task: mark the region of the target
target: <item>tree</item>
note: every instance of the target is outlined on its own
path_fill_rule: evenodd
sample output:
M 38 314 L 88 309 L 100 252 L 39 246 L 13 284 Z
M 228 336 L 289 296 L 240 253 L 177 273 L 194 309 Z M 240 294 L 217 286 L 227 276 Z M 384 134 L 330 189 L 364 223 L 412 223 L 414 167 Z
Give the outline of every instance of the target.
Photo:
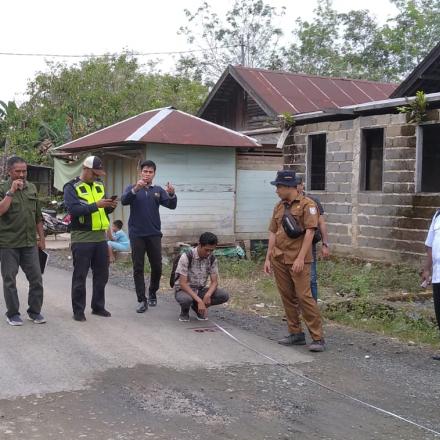
M 240 64 L 251 67 L 274 68 L 281 65 L 278 53 L 278 43 L 282 33 L 281 29 L 273 24 L 276 18 L 284 14 L 284 7 L 280 10 L 270 6 L 262 0 L 235 0 L 233 6 L 226 14 L 223 21 L 208 3 L 204 2 L 194 13 L 186 9 L 184 11 L 188 21 L 187 25 L 180 28 L 179 33 L 187 37 L 187 41 L 196 51 L 200 49 L 200 54 L 195 52 L 190 56 L 180 57 L 178 67 L 181 71 L 196 70 L 198 77 L 202 76 L 207 83 L 214 83 L 229 64 Z
M 398 14 L 381 27 L 368 10 L 353 10 L 346 13 L 339 13 L 333 8 L 331 0 L 325 0 L 315 9 L 313 19 L 309 21 L 298 19 L 293 33 L 295 41 L 289 47 L 282 49 L 286 69 L 313 74 L 398 82 L 412 70 L 438 41 L 440 33 L 440 0 L 391 0 L 398 9 Z
M 30 162 L 35 161 L 37 154 L 35 148 L 38 138 L 38 129 L 34 120 L 27 115 L 26 112 L 13 101 L 6 102 L 0 101 L 0 145 L 3 155 L 8 156 L 15 154 L 19 154 Z
M 293 31 L 296 41 L 282 51 L 288 70 L 318 75 L 334 75 L 338 76 L 343 69 L 342 62 L 342 57 L 340 53 L 340 41 L 339 32 L 340 18 L 338 13 L 333 8 L 330 0 L 325 0 L 324 2 L 320 2 L 314 12 L 314 20 L 310 22 L 298 18 L 296 21 L 296 29 Z
M 297 20 L 294 32 L 295 42 L 283 50 L 286 61 L 286 67 L 290 70 L 319 75 L 345 77 L 378 80 L 390 80 L 395 79 L 395 71 L 390 68 L 389 54 L 380 27 L 368 10 L 352 10 L 346 13 L 339 13 L 333 8 L 331 0 L 327 0 L 320 3 L 314 12 L 314 17 L 312 21 Z
M 51 64 L 49 72 L 41 73 L 29 84 L 28 91 L 30 97 L 27 106 L 31 112 L 39 117 L 41 121 L 50 122 L 52 127 L 61 139 L 66 136 L 65 126 L 67 122 L 71 138 L 73 139 L 149 109 L 171 105 L 188 112 L 195 112 L 207 94 L 205 87 L 182 76 L 163 75 L 143 72 L 136 59 L 126 54 L 117 57 L 111 56 L 90 59 L 72 67 L 61 64 Z
M 0 103 L 0 145 L 4 145 L 8 139 L 8 151 L 20 153 L 32 162 L 44 162 L 48 160 L 48 156 L 44 154 L 50 146 L 57 146 L 142 112 L 156 108 L 171 106 L 192 113 L 196 112 L 207 95 L 207 88 L 199 82 L 188 79 L 183 74 L 177 75 L 154 73 L 150 70 L 146 73 L 136 59 L 128 54 L 117 56 L 108 56 L 89 59 L 72 66 L 52 63 L 48 65 L 48 71 L 39 73 L 28 85 L 27 92 L 30 98 L 19 107 L 12 103 Z
M 390 54 L 390 63 L 396 66 L 396 70 L 399 76 L 403 77 L 410 73 L 422 60 L 433 47 L 439 42 L 440 30 L 440 0 L 391 0 L 398 9 L 398 14 L 389 21 L 382 31 L 387 48 Z

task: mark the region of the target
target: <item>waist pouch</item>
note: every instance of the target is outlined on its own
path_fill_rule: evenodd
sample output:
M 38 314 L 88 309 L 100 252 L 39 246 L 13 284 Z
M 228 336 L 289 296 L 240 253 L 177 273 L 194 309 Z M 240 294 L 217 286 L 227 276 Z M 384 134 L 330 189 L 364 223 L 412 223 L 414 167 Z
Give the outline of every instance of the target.
M 290 213 L 288 204 L 285 207 L 285 211 L 282 218 L 282 226 L 286 234 L 290 238 L 298 238 L 305 233 L 305 231 L 296 218 Z

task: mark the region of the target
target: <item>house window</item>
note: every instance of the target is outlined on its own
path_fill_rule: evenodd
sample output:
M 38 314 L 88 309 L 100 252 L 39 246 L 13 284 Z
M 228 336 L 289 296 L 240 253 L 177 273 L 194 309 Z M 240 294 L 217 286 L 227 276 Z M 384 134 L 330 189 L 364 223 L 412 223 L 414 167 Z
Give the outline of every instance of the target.
M 323 134 L 309 135 L 308 139 L 308 163 L 309 177 L 308 186 L 310 190 L 325 190 L 326 174 L 326 133 Z
M 421 192 L 440 192 L 440 179 L 438 178 L 440 167 L 440 151 L 438 142 L 440 134 L 440 125 L 436 124 L 432 125 L 426 125 L 421 127 L 422 131 L 422 157 L 421 163 Z
M 361 190 L 366 191 L 382 191 L 383 171 L 383 155 L 384 133 L 383 127 L 378 129 L 364 129 L 362 132 L 362 146 L 361 163 L 362 169 L 361 176 L 362 180 L 361 185 Z

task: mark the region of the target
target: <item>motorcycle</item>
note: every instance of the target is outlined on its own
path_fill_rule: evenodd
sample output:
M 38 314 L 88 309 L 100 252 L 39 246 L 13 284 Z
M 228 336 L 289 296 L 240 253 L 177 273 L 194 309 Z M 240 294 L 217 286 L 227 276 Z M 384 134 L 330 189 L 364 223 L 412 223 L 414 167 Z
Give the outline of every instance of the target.
M 70 214 L 66 214 L 60 218 L 57 215 L 58 210 L 65 208 L 63 202 L 52 201 L 52 205 L 54 209 L 46 208 L 42 209 L 43 224 L 44 236 L 55 235 L 64 233 L 70 232 L 70 228 L 71 218 Z

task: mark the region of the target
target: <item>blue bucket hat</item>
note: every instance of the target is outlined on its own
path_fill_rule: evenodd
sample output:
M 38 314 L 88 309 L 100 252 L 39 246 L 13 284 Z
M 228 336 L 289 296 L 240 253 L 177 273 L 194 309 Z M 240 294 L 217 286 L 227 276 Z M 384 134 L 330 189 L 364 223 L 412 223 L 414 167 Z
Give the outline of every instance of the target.
M 296 172 L 287 170 L 277 171 L 276 180 L 269 182 L 273 185 L 281 185 L 291 187 L 297 187 L 297 186 L 300 182 L 298 181 L 296 177 Z

